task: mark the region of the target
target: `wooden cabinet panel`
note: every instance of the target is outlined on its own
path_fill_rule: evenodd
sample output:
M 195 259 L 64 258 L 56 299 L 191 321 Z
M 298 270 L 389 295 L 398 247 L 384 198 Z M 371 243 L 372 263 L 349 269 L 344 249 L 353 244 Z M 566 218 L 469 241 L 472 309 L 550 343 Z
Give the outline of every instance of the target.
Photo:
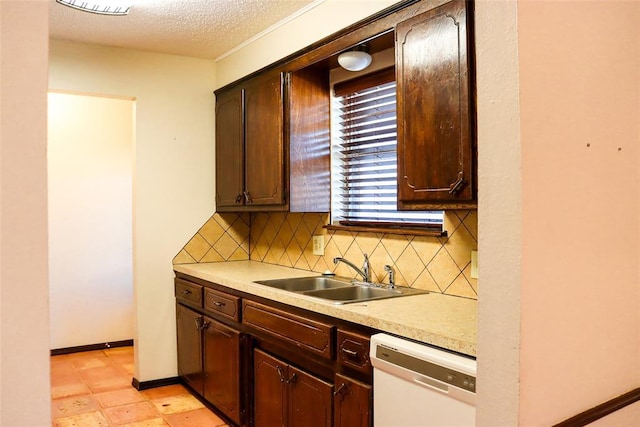
M 241 376 L 240 359 L 241 346 L 240 333 L 210 318 L 205 317 L 204 338 L 204 397 L 237 424 L 241 424 Z
M 305 349 L 328 359 L 333 356 L 333 340 L 334 326 L 289 313 L 251 301 L 243 301 L 243 323 L 253 327 L 299 348 Z
M 235 86 L 216 92 L 216 210 L 221 211 L 253 211 L 277 209 L 282 210 L 285 203 L 285 190 L 286 186 L 285 173 L 286 167 L 284 153 L 284 117 L 283 74 L 279 72 L 263 74 L 247 81 L 242 85 Z
M 289 204 L 291 212 L 330 212 L 330 189 L 331 185 L 330 174 L 330 97 L 329 72 L 321 67 L 308 67 L 290 74 L 288 90 L 289 130 L 290 191 Z
M 188 282 L 179 279 L 175 279 L 175 296 L 178 301 L 184 302 L 195 306 L 202 307 L 202 301 L 203 287 L 199 285 Z
M 284 165 L 283 120 L 284 110 L 282 73 L 270 75 L 263 78 L 252 79 L 245 87 L 245 190 L 247 194 L 246 203 L 251 206 L 264 205 L 276 205 L 284 203 Z
M 468 49 L 466 1 L 456 0 L 397 24 L 396 30 L 397 103 L 398 126 L 398 200 L 400 209 L 423 209 L 474 203 L 476 195 L 475 148 L 473 127 L 472 104 L 470 98 L 470 66 Z
M 344 366 L 351 368 L 368 375 L 372 374 L 372 368 L 369 356 L 369 349 L 370 341 L 369 337 L 342 330 L 338 330 L 337 339 L 337 354 L 338 362 Z
M 203 376 L 202 353 L 202 336 L 200 328 L 203 320 L 201 315 L 193 310 L 180 304 L 176 304 L 178 362 L 178 375 L 190 386 L 197 392 L 203 394 Z
M 330 427 L 332 422 L 332 399 L 333 385 L 316 377 L 258 349 L 254 349 L 254 425 L 259 426 L 283 426 L 294 427 L 298 426 L 321 427 Z
M 289 390 L 290 396 L 289 401 L 287 422 L 289 426 L 330 427 L 332 424 L 332 400 L 333 386 L 326 382 L 294 367 L 290 367 L 288 373 L 288 377 L 285 382 L 289 383 Z
M 238 322 L 239 320 L 239 306 L 240 298 L 210 289 L 205 289 L 204 308 L 210 311 L 215 312 L 231 320 Z
M 215 143 L 216 167 L 216 207 L 221 208 L 242 206 L 244 199 L 244 151 L 243 106 L 243 92 L 239 88 L 216 94 L 216 139 Z
M 372 402 L 372 386 L 349 378 L 336 373 L 335 383 L 334 408 L 334 427 L 369 427 L 372 423 L 372 412 L 371 408 Z
M 257 349 L 254 352 L 254 426 L 285 426 L 285 409 L 286 389 L 283 377 L 286 367 L 285 363 Z

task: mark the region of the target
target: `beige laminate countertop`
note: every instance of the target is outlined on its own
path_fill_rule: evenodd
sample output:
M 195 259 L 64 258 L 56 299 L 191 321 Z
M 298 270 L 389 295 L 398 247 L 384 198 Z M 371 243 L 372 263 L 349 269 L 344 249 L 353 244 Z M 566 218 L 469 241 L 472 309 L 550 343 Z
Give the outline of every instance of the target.
M 313 272 L 253 261 L 233 261 L 227 262 L 173 265 L 175 271 L 244 292 L 344 320 L 368 326 L 380 330 L 472 356 L 476 356 L 477 301 L 463 298 L 434 293 L 339 305 L 254 283 L 254 281 L 283 278 L 314 276 L 319 275 Z

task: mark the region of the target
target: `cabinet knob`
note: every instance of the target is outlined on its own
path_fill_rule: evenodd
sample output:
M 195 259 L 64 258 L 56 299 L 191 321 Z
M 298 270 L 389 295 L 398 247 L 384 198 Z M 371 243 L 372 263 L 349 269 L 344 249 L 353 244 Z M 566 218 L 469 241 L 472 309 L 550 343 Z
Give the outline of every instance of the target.
M 192 291 L 188 289 L 185 289 L 181 292 L 185 295 L 189 295 L 193 292 Z

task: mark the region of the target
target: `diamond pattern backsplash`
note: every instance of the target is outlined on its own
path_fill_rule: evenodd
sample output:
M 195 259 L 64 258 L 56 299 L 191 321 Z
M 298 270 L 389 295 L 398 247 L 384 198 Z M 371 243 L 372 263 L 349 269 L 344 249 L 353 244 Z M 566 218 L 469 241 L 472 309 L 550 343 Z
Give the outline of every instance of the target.
M 250 214 L 222 213 L 215 213 L 198 231 L 178 254 L 173 258 L 173 264 L 217 262 L 235 260 L 249 260 Z
M 321 273 L 329 270 L 341 276 L 355 277 L 355 273 L 344 264 L 334 265 L 332 261 L 334 257 L 343 256 L 359 266 L 363 261 L 363 253 L 369 254 L 373 280 L 386 283 L 387 279 L 383 265 L 392 265 L 396 271 L 396 284 L 469 298 L 477 299 L 477 280 L 470 277 L 471 265 L 471 250 L 477 250 L 477 210 L 445 211 L 445 228 L 449 236 L 441 238 L 409 235 L 342 231 L 328 231 L 322 227 L 329 222 L 328 214 L 275 212 L 246 214 L 214 214 L 187 244 L 174 259 L 174 264 L 248 259 L 302 269 Z M 324 256 L 313 255 L 311 237 L 315 235 L 324 235 L 325 245 Z

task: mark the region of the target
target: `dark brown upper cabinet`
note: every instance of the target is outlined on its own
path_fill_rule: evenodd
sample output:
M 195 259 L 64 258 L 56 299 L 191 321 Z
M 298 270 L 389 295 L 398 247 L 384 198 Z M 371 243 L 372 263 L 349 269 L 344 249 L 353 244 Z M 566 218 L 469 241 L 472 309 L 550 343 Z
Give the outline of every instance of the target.
M 216 91 L 216 211 L 245 211 L 282 210 L 287 209 L 285 195 L 286 191 L 284 141 L 284 74 L 280 72 L 263 73 L 236 86 Z
M 288 90 L 289 125 L 290 195 L 290 212 L 330 212 L 330 188 L 331 184 L 330 169 L 330 98 L 329 73 L 326 67 L 315 66 L 302 69 L 290 74 Z
M 467 2 L 456 0 L 415 16 L 396 25 L 396 46 L 398 138 L 398 208 L 402 210 L 414 210 L 475 207 L 477 198 L 476 175 L 476 151 L 472 91 L 470 51 L 469 17 L 472 11 L 468 9 Z

